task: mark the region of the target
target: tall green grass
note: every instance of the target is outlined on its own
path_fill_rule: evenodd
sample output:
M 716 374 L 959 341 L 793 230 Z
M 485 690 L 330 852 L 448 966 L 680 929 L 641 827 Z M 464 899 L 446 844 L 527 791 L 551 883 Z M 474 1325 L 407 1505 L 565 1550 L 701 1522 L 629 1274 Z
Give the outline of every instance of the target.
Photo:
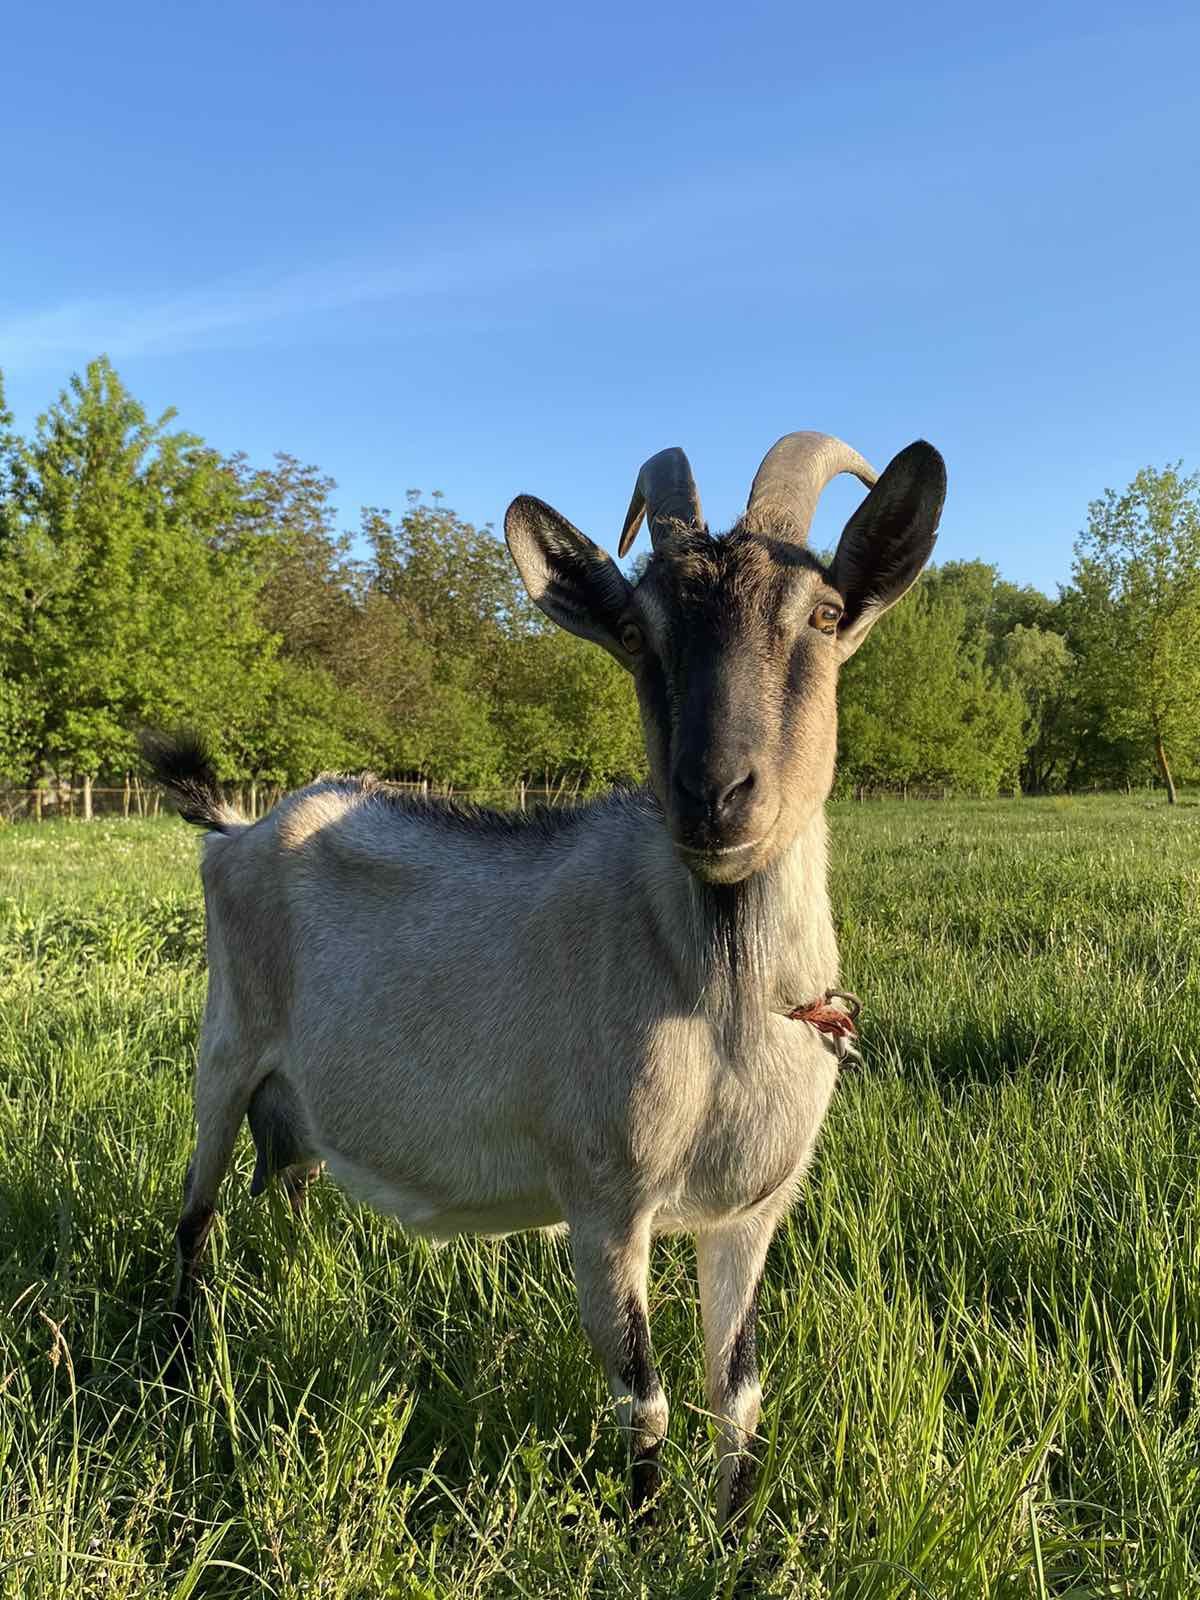
M 835 886 L 847 982 L 864 993 L 867 1066 L 843 1080 L 809 1188 L 772 1250 L 762 1300 L 765 1475 L 740 1553 L 724 1553 L 710 1516 L 715 1462 L 702 1407 L 702 1358 L 689 1245 L 671 1240 L 656 1248 L 651 1295 L 654 1335 L 673 1410 L 660 1526 L 632 1551 L 621 1527 L 621 1447 L 575 1321 L 567 1245 L 535 1237 L 432 1248 L 406 1239 L 321 1184 L 299 1226 L 279 1200 L 248 1201 L 249 1151 L 243 1147 L 213 1242 L 201 1339 L 207 1358 L 186 1394 L 162 1382 L 170 1239 L 190 1135 L 189 1074 L 204 980 L 194 837 L 176 822 L 22 826 L 0 831 L 0 1595 L 28 1600 L 142 1597 L 718 1596 L 733 1593 L 858 1600 L 1200 1595 L 1200 1432 L 1193 1397 L 1200 1326 L 1200 1203 L 1196 1057 L 1200 1033 L 1200 808 L 1091 801 L 835 807 Z

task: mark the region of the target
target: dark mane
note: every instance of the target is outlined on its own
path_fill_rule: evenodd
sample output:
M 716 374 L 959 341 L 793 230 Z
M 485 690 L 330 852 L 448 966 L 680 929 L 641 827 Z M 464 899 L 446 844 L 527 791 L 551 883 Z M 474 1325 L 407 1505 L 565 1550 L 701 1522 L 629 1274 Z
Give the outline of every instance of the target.
M 461 834 L 517 843 L 552 843 L 565 839 L 590 820 L 605 813 L 640 811 L 643 815 L 662 816 L 658 802 L 649 787 L 620 784 L 600 795 L 561 805 L 536 804 L 524 811 L 499 809 L 454 799 L 417 794 L 369 776 L 342 780 L 349 789 L 408 818 Z

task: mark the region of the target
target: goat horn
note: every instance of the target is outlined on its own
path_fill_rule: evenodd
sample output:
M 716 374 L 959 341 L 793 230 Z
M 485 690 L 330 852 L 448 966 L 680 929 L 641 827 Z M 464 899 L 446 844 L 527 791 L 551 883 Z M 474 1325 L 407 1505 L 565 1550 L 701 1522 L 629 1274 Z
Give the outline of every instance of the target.
M 652 543 L 657 550 L 675 523 L 700 528 L 704 526 L 698 490 L 686 455 L 682 449 L 675 447 L 661 451 L 645 462 L 639 472 L 618 545 L 618 556 L 624 557 L 634 541 L 644 515 L 648 517 Z
M 873 487 L 878 476 L 866 460 L 851 447 L 833 436 L 802 430 L 782 436 L 764 458 L 752 483 L 743 525 L 754 533 L 772 533 L 802 544 L 807 540 L 810 525 L 820 494 L 832 478 L 845 471 L 854 474 L 869 488 Z

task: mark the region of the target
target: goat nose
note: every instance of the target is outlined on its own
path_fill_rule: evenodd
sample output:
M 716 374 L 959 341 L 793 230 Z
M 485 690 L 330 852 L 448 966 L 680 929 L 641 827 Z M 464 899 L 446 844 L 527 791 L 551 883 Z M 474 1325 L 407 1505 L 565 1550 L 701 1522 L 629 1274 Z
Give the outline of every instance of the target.
M 724 777 L 716 780 L 695 772 L 677 771 L 675 781 L 681 799 L 689 810 L 698 810 L 716 822 L 728 822 L 748 801 L 756 783 L 756 776 L 752 767 L 729 781 Z

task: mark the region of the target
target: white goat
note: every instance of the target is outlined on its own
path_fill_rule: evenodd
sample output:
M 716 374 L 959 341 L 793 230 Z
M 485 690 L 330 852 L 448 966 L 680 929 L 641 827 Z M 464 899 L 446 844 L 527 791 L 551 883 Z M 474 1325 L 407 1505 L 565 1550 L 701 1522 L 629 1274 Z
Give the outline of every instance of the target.
M 248 1115 L 258 1151 L 255 1191 L 281 1171 L 292 1185 L 318 1159 L 354 1195 L 430 1237 L 569 1224 L 581 1315 L 630 1434 L 635 1510 L 655 1488 L 668 1407 L 652 1362 L 646 1310 L 648 1258 L 655 1233 L 685 1230 L 696 1237 L 710 1407 L 724 1435 L 718 1507 L 727 1518 L 745 1501 L 754 1473 L 748 1445 L 760 1412 L 754 1309 L 768 1244 L 808 1165 L 837 1076 L 837 1042 L 803 1021 L 838 983 L 838 955 L 827 895 L 825 803 L 834 772 L 836 672 L 878 616 L 910 587 L 932 550 L 946 484 L 942 457 L 927 443 L 909 445 L 878 478 L 855 451 L 828 436 L 799 433 L 780 439 L 761 464 L 743 519 L 724 537 L 709 536 L 685 455 L 665 450 L 643 466 L 619 547 L 623 556 L 647 514 L 654 554 L 635 588 L 607 555 L 543 502 L 520 496 L 506 514 L 507 543 L 533 600 L 558 624 L 605 647 L 635 677 L 652 787 L 531 819 L 412 799 L 373 779 L 325 778 L 289 797 L 253 827 L 222 804 L 210 764 L 196 741 L 152 742 L 147 752 L 187 819 L 212 829 L 203 857 L 210 982 L 196 1081 L 197 1140 L 178 1229 L 178 1312 L 186 1328 L 196 1267 L 242 1118 Z M 822 486 L 843 470 L 874 486 L 850 520 L 828 570 L 803 545 Z

